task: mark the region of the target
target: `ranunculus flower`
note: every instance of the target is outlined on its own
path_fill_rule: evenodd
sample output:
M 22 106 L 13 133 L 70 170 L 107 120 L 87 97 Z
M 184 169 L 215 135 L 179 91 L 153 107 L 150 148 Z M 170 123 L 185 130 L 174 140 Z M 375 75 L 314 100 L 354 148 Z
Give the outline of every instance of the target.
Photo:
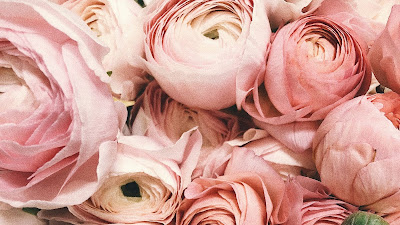
M 399 77 L 400 69 L 400 42 L 399 38 L 400 32 L 400 6 L 398 5 L 393 7 L 389 18 L 385 28 L 380 35 L 375 41 L 371 48 L 369 53 L 369 57 L 374 74 L 379 82 L 383 85 L 399 93 L 400 93 L 400 75 Z
M 143 24 L 139 16 L 142 9 L 134 0 L 99 0 L 95 1 L 89 0 L 68 0 L 62 2 L 62 5 L 79 15 L 81 18 L 111 51 L 104 57 L 103 62 L 105 68 L 108 72 L 111 78 L 110 85 L 112 91 L 115 97 L 124 100 L 133 100 L 148 81 L 146 77 L 146 73 L 140 61 L 140 57 L 144 56 L 143 37 L 144 39 Z
M 243 108 L 252 116 L 259 121 L 270 124 L 285 124 L 297 121 L 314 121 L 323 119 L 330 110 L 342 103 L 356 96 L 367 92 L 371 81 L 371 70 L 366 55 L 366 44 L 354 36 L 350 30 L 338 23 L 328 18 L 315 16 L 309 16 L 283 26 L 277 33 L 272 43 L 267 63 L 265 77 L 260 77 L 263 82 L 258 88 L 257 82 L 252 92 L 243 104 Z
M 147 14 L 145 25 L 145 46 L 146 64 L 150 72 L 169 96 L 190 107 L 196 107 L 206 109 L 223 109 L 241 101 L 252 86 L 258 74 L 264 72 L 268 46 L 270 41 L 271 31 L 267 14 L 267 2 L 262 0 L 249 1 L 239 0 L 235 1 L 219 0 L 201 1 L 189 0 L 160 0 L 151 2 L 146 8 Z
M 125 108 L 115 108 L 114 102 L 105 81 L 109 79 L 101 63 L 101 58 L 106 53 L 106 49 L 100 45 L 85 24 L 75 20 L 72 13 L 57 5 L 47 1 L 13 0 L 1 0 L 0 19 L 0 97 L 0 200 L 16 207 L 29 207 L 52 208 L 81 203 L 93 194 L 111 166 L 116 147 L 116 138 L 119 124 L 117 111 Z
M 132 111 L 132 117 L 129 122 L 132 135 L 144 135 L 153 138 L 165 146 L 171 145 L 177 141 L 183 133 L 197 126 L 203 138 L 201 154 L 198 167 L 196 168 L 195 177 L 201 174 L 210 174 L 206 171 L 203 171 L 205 167 L 210 167 L 205 164 L 215 164 L 211 167 L 220 166 L 221 160 L 226 161 L 228 156 L 232 151 L 234 145 L 224 144 L 226 142 L 237 138 L 241 133 L 238 115 L 232 114 L 227 112 L 214 110 L 207 110 L 196 108 L 191 108 L 182 104 L 171 98 L 161 89 L 157 82 L 153 81 L 148 85 L 143 94 L 137 101 Z M 215 169 L 209 168 L 210 172 Z
M 240 133 L 240 129 L 238 116 L 221 111 L 213 110 L 206 110 L 195 108 L 191 108 L 169 97 L 159 85 L 154 81 L 149 84 L 141 97 L 137 102 L 132 110 L 130 125 L 132 134 L 137 135 L 143 135 L 152 137 L 167 146 L 176 142 L 181 136 L 185 132 L 197 126 L 203 137 L 203 147 L 219 147 L 226 141 L 236 138 Z
M 286 191 L 291 203 L 291 208 L 289 212 L 289 218 L 285 225 L 301 225 L 328 224 L 335 224 L 339 225 L 352 213 L 358 210 L 358 207 L 342 201 L 331 196 L 330 190 L 318 181 L 313 179 L 301 176 L 297 176 L 288 180 L 286 184 Z
M 246 149 L 254 151 L 256 155 L 261 157 L 268 162 L 270 166 L 276 170 L 284 179 L 298 175 L 315 174 L 312 172 L 316 171 L 313 159 L 312 158 L 312 153 L 311 148 L 304 152 L 295 152 L 290 149 L 284 145 L 276 139 L 270 136 L 257 140 L 255 140 L 249 143 L 244 146 Z
M 75 221 L 64 212 L 55 213 L 51 211 L 42 212 L 40 216 L 48 219 L 69 222 L 75 224 L 169 224 L 174 217 L 176 212 L 182 201 L 183 191 L 191 181 L 191 175 L 196 164 L 199 156 L 201 144 L 201 134 L 196 130 L 192 130 L 183 134 L 181 138 L 172 146 L 166 148 L 150 138 L 143 136 L 124 136 L 119 138 L 117 158 L 108 177 L 100 188 L 86 201 L 81 204 L 68 207 L 69 211 L 76 217 Z
M 189 185 L 185 192 L 185 198 L 177 214 L 176 225 L 197 224 L 258 224 L 272 224 L 284 222 L 288 216 L 287 208 L 289 203 L 284 193 L 284 182 L 276 172 L 262 158 L 255 156 L 253 152 L 240 149 L 235 149 L 223 175 L 216 178 L 197 178 Z
M 343 200 L 363 208 L 386 214 L 400 211 L 400 170 L 398 149 L 400 145 L 399 121 L 400 115 L 400 96 L 394 92 L 370 96 L 360 96 L 341 105 L 331 111 L 320 126 L 316 134 L 313 151 L 316 166 L 321 178 L 322 183 L 328 187 L 334 195 Z

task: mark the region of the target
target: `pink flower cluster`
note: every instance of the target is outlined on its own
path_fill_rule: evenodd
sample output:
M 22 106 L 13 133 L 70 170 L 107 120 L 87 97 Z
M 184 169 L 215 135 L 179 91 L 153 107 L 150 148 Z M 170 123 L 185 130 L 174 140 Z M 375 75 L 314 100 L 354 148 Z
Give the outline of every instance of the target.
M 0 0 L 0 224 L 150 224 L 187 225 L 191 224 L 284 225 L 340 224 L 355 211 L 366 211 L 380 216 L 392 225 L 400 224 L 400 168 L 398 151 L 400 142 L 400 0 L 296 0 L 156 0 L 148 1 L 114 0 Z M 34 216 L 23 211 L 34 211 Z

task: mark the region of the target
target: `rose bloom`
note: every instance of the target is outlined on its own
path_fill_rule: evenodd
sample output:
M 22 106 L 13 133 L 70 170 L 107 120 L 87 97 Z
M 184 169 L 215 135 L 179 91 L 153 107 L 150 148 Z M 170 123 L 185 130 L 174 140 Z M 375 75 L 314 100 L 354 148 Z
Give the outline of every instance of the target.
M 389 18 L 385 28 L 377 39 L 372 46 L 369 53 L 369 57 L 374 74 L 379 82 L 383 85 L 399 93 L 400 91 L 400 80 L 399 75 L 400 71 L 399 67 L 400 59 L 399 48 L 400 50 L 400 42 L 398 39 L 400 32 L 399 26 L 400 22 L 400 6 L 394 6 L 392 10 Z
M 271 31 L 267 15 L 267 2 L 260 0 L 251 1 L 237 0 L 233 1 L 229 0 L 190 1 L 182 0 L 159 0 L 151 2 L 145 9 L 147 13 L 145 24 L 145 46 L 146 64 L 150 72 L 169 96 L 178 101 L 188 106 L 206 109 L 222 109 L 233 105 L 237 102 L 241 102 L 255 80 L 258 74 L 264 72 L 268 46 L 270 39 Z
M 0 12 L 0 53 L 0 132 L 0 200 L 16 207 L 28 207 L 53 208 L 80 203 L 93 194 L 111 166 L 116 147 L 116 138 L 119 124 L 117 111 L 121 110 L 121 118 L 127 115 L 120 106 L 116 108 L 106 82 L 109 78 L 101 64 L 101 58 L 106 53 L 106 49 L 98 43 L 88 28 L 82 23 L 73 19 L 73 14 L 59 6 L 46 1 L 12 0 L 2 0 Z
M 111 51 L 104 57 L 103 62 L 105 68 L 111 76 L 110 86 L 114 96 L 123 100 L 133 100 L 144 87 L 144 85 L 148 82 L 144 68 L 140 62 L 140 57 L 144 56 L 143 40 L 144 36 L 142 25 L 139 15 L 142 9 L 134 0 L 100 0 L 96 1 L 88 0 L 68 0 L 62 2 L 62 5 L 79 15 L 81 18 Z
M 277 33 L 272 43 L 267 63 L 265 76 L 260 78 L 264 82 L 260 86 L 256 85 L 244 104 L 243 108 L 257 120 L 269 124 L 285 124 L 297 121 L 315 121 L 323 119 L 329 111 L 338 105 L 356 96 L 367 92 L 371 81 L 371 70 L 366 55 L 366 45 L 361 40 L 357 40 L 346 27 L 328 18 L 315 16 L 309 16 L 283 26 Z
M 400 210 L 400 194 L 399 190 L 400 180 L 399 172 L 400 170 L 398 148 L 400 144 L 399 120 L 400 116 L 400 96 L 393 92 L 368 96 L 362 96 L 344 103 L 333 110 L 325 119 L 319 128 L 315 137 L 313 152 L 316 166 L 321 178 L 322 183 L 328 187 L 334 195 L 343 200 L 366 209 L 385 214 L 396 212 Z
M 119 138 L 117 158 L 108 177 L 100 188 L 86 201 L 81 204 L 68 207 L 69 211 L 76 217 L 74 221 L 65 211 L 62 213 L 56 213 L 52 211 L 41 212 L 40 217 L 55 221 L 62 221 L 75 224 L 167 224 L 171 222 L 182 200 L 183 192 L 191 181 L 191 175 L 199 157 L 199 152 L 201 145 L 201 137 L 199 131 L 191 131 L 184 133 L 174 146 L 166 148 L 150 138 L 142 136 L 124 136 Z
M 301 176 L 297 176 L 288 180 L 286 184 L 286 191 L 291 203 L 290 216 L 285 225 L 297 225 L 301 224 L 303 225 L 326 224 L 335 224 L 339 225 L 352 213 L 357 211 L 358 207 L 352 205 L 332 197 L 329 189 L 318 181 L 313 179 Z
M 236 149 L 233 154 L 226 168 L 224 175 L 216 178 L 197 178 L 191 182 L 185 192 L 185 198 L 177 214 L 176 225 L 191 224 L 252 224 L 256 225 L 261 224 L 272 224 L 284 222 L 288 216 L 288 211 L 289 203 L 284 193 L 284 182 L 276 172 L 262 158 L 255 156 L 253 152 L 240 149 Z

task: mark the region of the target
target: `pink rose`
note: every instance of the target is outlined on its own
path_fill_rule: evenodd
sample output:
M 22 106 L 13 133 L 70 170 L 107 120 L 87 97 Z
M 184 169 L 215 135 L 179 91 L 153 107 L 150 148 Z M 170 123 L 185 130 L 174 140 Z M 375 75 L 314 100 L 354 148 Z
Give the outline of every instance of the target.
M 284 222 L 288 216 L 288 212 L 284 209 L 288 207 L 288 201 L 284 194 L 284 185 L 283 181 L 277 173 L 262 158 L 255 156 L 253 152 L 240 149 L 236 149 L 233 153 L 232 157 L 229 162 L 224 175 L 214 179 L 210 178 L 199 178 L 194 180 L 188 187 L 185 192 L 185 198 L 177 214 L 176 225 L 191 224 L 272 224 Z
M 146 74 L 140 60 L 144 55 L 143 41 L 144 35 L 142 27 L 143 25 L 139 16 L 142 9 L 134 0 L 100 0 L 96 1 L 86 0 L 69 0 L 62 2 L 62 5 L 79 15 L 81 18 L 110 50 L 108 54 L 104 57 L 103 62 L 105 68 L 109 73 L 111 78 L 110 85 L 115 97 L 125 100 L 133 100 L 142 89 L 147 82 Z
M 366 46 L 352 35 L 350 30 L 330 19 L 324 17 L 310 16 L 298 20 L 284 26 L 277 33 L 272 43 L 267 63 L 265 77 L 260 77 L 263 82 L 261 86 L 256 85 L 244 104 L 243 108 L 256 119 L 266 124 L 285 124 L 297 121 L 314 121 L 323 119 L 330 110 L 342 103 L 356 96 L 366 93 L 369 87 L 371 78 L 371 70 L 365 54 Z
M 399 27 L 400 23 L 400 6 L 393 6 L 391 13 L 385 28 L 377 39 L 374 43 L 369 53 L 369 57 L 374 74 L 379 82 L 383 85 L 399 93 L 400 91 L 400 80 L 399 75 L 400 71 L 399 67 L 400 63 L 400 56 L 399 52 L 400 46 L 400 41 L 399 39 L 400 31 Z
M 393 92 L 382 94 L 376 94 L 372 96 L 363 96 L 349 101 L 339 106 L 328 115 L 318 129 L 314 142 L 314 159 L 323 184 L 329 188 L 335 196 L 345 201 L 379 213 L 392 213 L 400 209 L 400 170 L 398 148 L 400 144 L 399 120 L 400 116 L 400 96 Z
M 166 93 L 174 99 L 188 106 L 206 109 L 222 109 L 241 102 L 253 84 L 258 74 L 264 72 L 268 46 L 270 39 L 271 31 L 267 15 L 267 2 L 261 0 L 249 1 L 239 0 L 235 1 L 219 0 L 204 1 L 168 0 L 153 1 L 146 7 L 147 13 L 145 24 L 145 44 L 146 64 L 150 72 L 155 78 Z
M 119 124 L 116 106 L 122 119 L 126 114 L 120 106 L 115 105 L 105 82 L 109 79 L 100 62 L 107 50 L 97 42 L 88 28 L 82 23 L 73 19 L 72 13 L 48 1 L 12 0 L 1 0 L 0 19 L 0 60 L 1 64 L 0 95 L 0 168 L 0 200 L 16 207 L 28 207 L 53 208 L 80 203 L 93 194 L 111 166 L 116 147 L 116 138 Z
M 330 191 L 318 181 L 302 176 L 298 176 L 289 180 L 286 185 L 287 197 L 288 195 L 291 203 L 290 216 L 285 225 L 297 225 L 301 224 L 303 225 L 326 224 L 335 224 L 339 225 L 352 213 L 358 210 L 358 208 L 350 204 L 332 197 Z

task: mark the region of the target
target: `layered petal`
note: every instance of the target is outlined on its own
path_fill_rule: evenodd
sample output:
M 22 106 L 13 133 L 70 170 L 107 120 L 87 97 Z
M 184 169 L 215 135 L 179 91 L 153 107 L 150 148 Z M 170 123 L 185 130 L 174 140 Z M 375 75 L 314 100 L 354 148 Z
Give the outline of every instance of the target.
M 167 1 L 152 1 L 150 5 L 146 7 L 147 11 L 147 18 L 145 22 L 145 44 L 146 64 L 150 72 L 155 78 L 166 93 L 174 99 L 188 106 L 206 109 L 219 109 L 226 108 L 240 102 L 251 88 L 257 76 L 265 71 L 265 62 L 271 34 L 271 30 L 267 16 L 267 3 L 261 0 L 251 1 L 240 0 L 236 1 L 215 0 L 209 1 L 199 1 L 169 0 Z
M 139 92 L 144 88 L 144 86 L 148 81 L 145 70 L 139 58 L 144 56 L 144 50 L 143 43 L 144 33 L 142 27 L 143 25 L 140 16 L 142 9 L 135 1 L 127 0 L 112 1 L 106 0 L 95 1 L 87 0 L 68 0 L 62 2 L 62 5 L 77 14 L 91 29 L 110 50 L 108 54 L 104 57 L 103 62 L 104 66 L 111 78 L 110 82 L 110 86 L 114 96 L 122 100 L 134 100 Z
M 263 84 L 258 83 L 246 100 L 243 107 L 254 118 L 265 123 L 274 124 L 285 124 L 297 121 L 315 121 L 323 119 L 329 111 L 338 105 L 356 96 L 366 93 L 369 87 L 371 79 L 371 70 L 366 55 L 366 46 L 361 39 L 357 39 L 348 28 L 328 18 L 315 16 L 309 16 L 288 24 L 278 31 L 271 46 L 265 76 L 261 80 Z
M 396 111 L 400 97 L 397 93 L 378 94 L 368 97 L 358 97 L 339 106 L 327 116 L 319 128 L 315 137 L 313 151 L 315 162 L 323 184 L 327 186 L 337 197 L 355 205 L 381 213 L 392 213 L 399 210 L 399 187 L 398 174 L 400 170 L 397 162 L 398 158 L 397 150 L 400 143 L 400 134 L 397 128 L 399 115 Z M 346 171 L 340 174 L 336 171 Z M 393 112 L 387 112 L 390 108 Z
M 112 163 L 112 155 L 117 150 L 115 142 L 119 124 L 118 113 L 121 108 L 114 104 L 106 83 L 109 79 L 101 63 L 101 59 L 107 51 L 95 38 L 87 27 L 75 19 L 72 13 L 52 3 L 45 1 L 23 1 L 3 0 L 0 12 L 0 94 L 1 109 L 0 116 L 0 200 L 16 207 L 29 207 L 54 208 L 82 202 L 92 194 L 103 179 Z M 125 113 L 121 111 L 122 118 Z

